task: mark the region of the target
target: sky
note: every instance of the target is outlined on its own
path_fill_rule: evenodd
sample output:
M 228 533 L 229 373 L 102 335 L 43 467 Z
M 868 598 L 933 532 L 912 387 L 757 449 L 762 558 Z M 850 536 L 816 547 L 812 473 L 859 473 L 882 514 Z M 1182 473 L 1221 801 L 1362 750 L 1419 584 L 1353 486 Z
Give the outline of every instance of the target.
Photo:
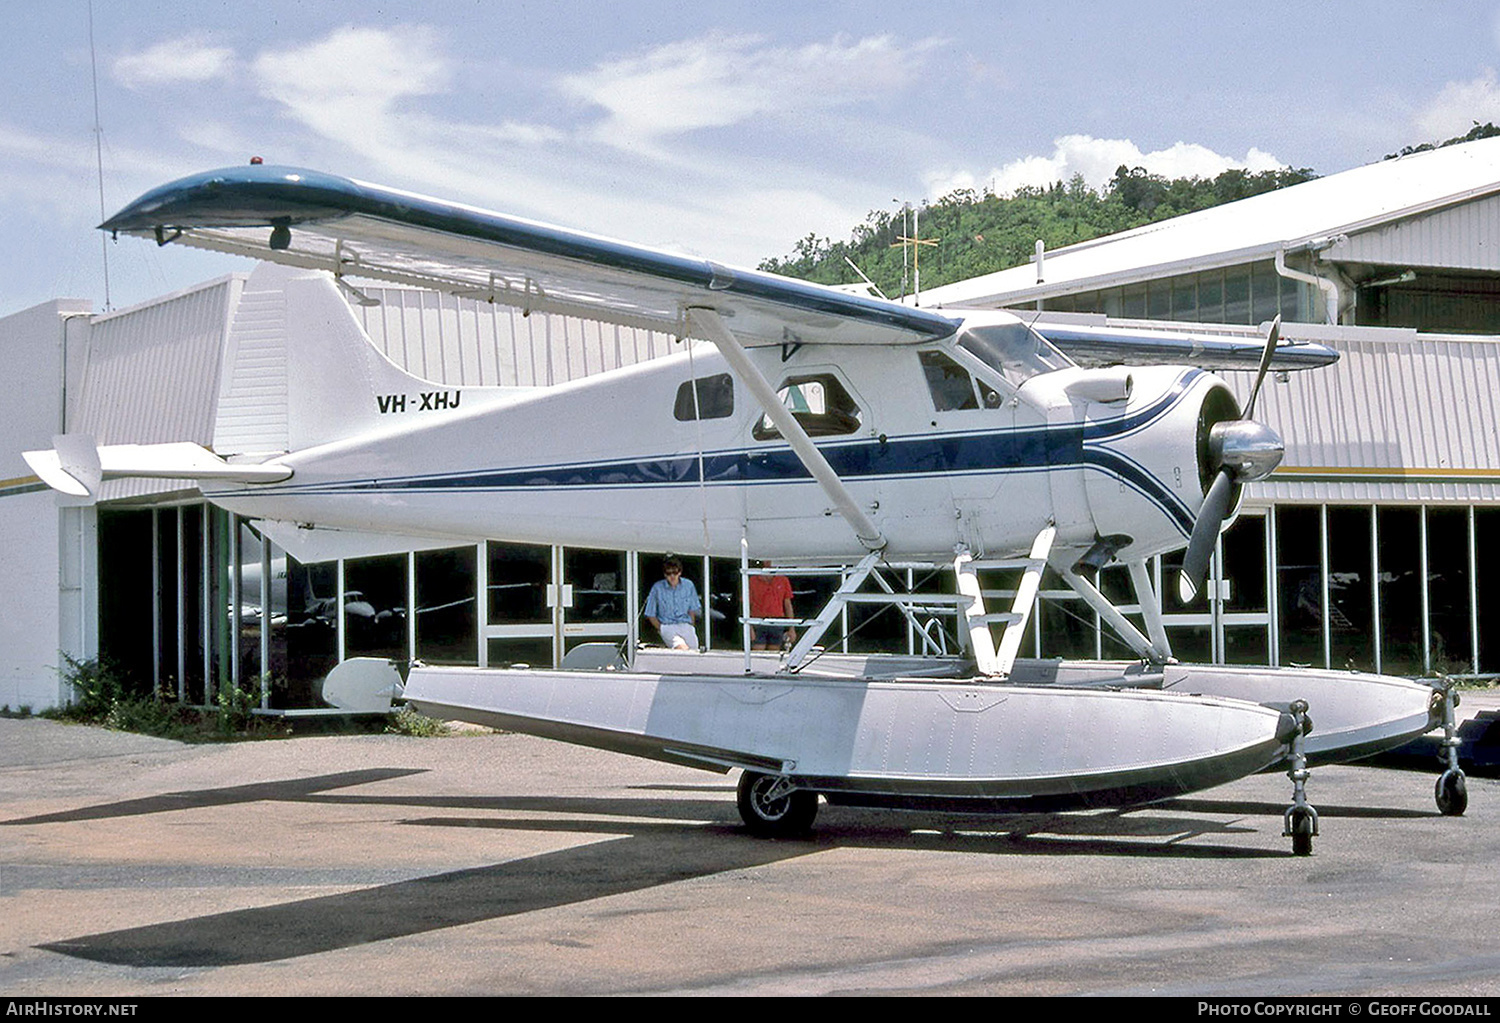
M 95 0 L 91 20 L 88 0 L 0 0 L 8 25 L 0 37 L 0 238 L 0 317 L 61 296 L 119 309 L 251 265 L 244 260 L 127 238 L 103 244 L 95 225 L 146 190 L 181 176 L 249 161 L 309 167 L 741 266 L 788 253 L 807 233 L 842 239 L 872 211 L 935 199 L 957 188 L 1007 190 L 1081 175 L 1097 188 L 1123 163 L 1171 177 L 1290 165 L 1328 174 L 1377 160 L 1405 145 L 1450 137 L 1500 115 L 1500 2 L 1090 2 L 673 2 L 289 0 Z

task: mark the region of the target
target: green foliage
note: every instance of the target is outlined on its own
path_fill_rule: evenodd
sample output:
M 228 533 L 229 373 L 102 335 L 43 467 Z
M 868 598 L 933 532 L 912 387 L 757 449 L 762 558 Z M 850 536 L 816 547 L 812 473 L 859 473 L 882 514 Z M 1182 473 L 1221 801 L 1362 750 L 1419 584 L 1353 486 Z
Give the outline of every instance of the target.
M 1439 142 L 1430 142 L 1404 147 L 1396 153 L 1388 154 L 1384 159 L 1388 160 L 1445 147 L 1492 137 L 1500 136 L 1500 129 L 1490 122 L 1482 124 L 1474 120 L 1473 126 L 1467 133 Z
M 385 730 L 388 734 L 397 734 L 415 737 L 437 737 L 450 735 L 451 730 L 447 723 L 421 714 L 404 704 L 388 721 Z
M 65 668 L 60 670 L 63 681 L 69 686 L 70 703 L 68 708 L 80 721 L 105 717 L 118 702 L 132 695 L 123 674 L 108 661 L 99 659 L 80 661 L 64 653 Z
M 259 705 L 259 690 L 231 684 L 220 687 L 215 700 L 218 708 L 216 724 L 220 736 L 226 738 L 242 734 L 251 729 L 258 721 L 251 712 Z
M 1121 167 L 1101 193 L 1089 187 L 1080 176 L 1044 188 L 1024 187 L 1008 198 L 962 188 L 920 209 L 920 237 L 938 241 L 935 246 L 920 246 L 921 283 L 924 289 L 1020 265 L 1031 259 L 1038 239 L 1050 250 L 1306 181 L 1316 176 L 1310 169 L 1285 169 L 1255 173 L 1231 169 L 1211 179 L 1187 178 L 1170 180 L 1138 168 Z M 874 210 L 852 232 L 849 240 L 837 242 L 811 234 L 797 242 L 791 255 L 762 261 L 760 269 L 828 284 L 852 283 L 859 278 L 845 260 L 852 260 L 890 298 L 903 294 L 903 247 L 910 261 L 911 249 L 899 240 L 910 228 L 901 211 Z M 907 294 L 913 289 L 908 273 Z
M 289 735 L 291 731 L 281 723 L 252 716 L 251 711 L 259 702 L 258 688 L 222 687 L 212 710 L 179 704 L 169 692 L 137 692 L 138 687 L 107 661 L 94 660 L 82 661 L 64 655 L 63 681 L 68 684 L 71 703 L 44 713 L 46 717 L 189 742 Z

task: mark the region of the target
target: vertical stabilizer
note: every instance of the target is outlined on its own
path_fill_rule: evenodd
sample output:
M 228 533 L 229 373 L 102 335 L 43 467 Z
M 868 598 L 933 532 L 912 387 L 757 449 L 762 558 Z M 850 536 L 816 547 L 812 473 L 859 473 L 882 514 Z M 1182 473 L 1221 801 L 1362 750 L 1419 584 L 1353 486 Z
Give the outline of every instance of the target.
M 329 274 L 264 264 L 252 274 L 229 322 L 212 447 L 219 455 L 263 458 L 337 441 L 384 425 L 382 408 L 417 409 L 424 393 L 435 396 L 434 385 L 404 372 L 375 347 Z M 427 401 L 457 405 L 457 392 L 442 392 L 444 398 L 428 397 Z

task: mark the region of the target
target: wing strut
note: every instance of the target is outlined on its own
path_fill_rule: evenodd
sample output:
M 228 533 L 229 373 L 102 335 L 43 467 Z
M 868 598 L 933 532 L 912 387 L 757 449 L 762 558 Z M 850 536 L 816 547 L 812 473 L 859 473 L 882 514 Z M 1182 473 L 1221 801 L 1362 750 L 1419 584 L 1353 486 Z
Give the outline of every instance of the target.
M 784 403 L 778 398 L 775 389 L 749 358 L 743 346 L 728 328 L 717 310 L 704 307 L 688 307 L 686 311 L 691 335 L 712 341 L 723 355 L 737 377 L 746 385 L 780 433 L 855 532 L 860 543 L 871 552 L 883 551 L 887 544 L 886 538 L 853 496 Z

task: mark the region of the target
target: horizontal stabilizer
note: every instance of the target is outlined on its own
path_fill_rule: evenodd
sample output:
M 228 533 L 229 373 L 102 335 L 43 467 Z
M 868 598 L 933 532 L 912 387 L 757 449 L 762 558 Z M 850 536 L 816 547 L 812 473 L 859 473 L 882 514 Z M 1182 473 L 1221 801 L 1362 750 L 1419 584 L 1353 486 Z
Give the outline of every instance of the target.
M 248 483 L 273 483 L 291 478 L 292 469 L 276 464 L 231 464 L 199 445 L 189 442 L 142 445 L 134 444 L 98 446 L 87 435 L 55 435 L 53 449 L 23 452 L 23 457 L 40 478 L 54 489 L 73 497 L 97 498 L 100 482 L 120 478 L 155 478 Z
M 371 532 L 312 524 L 257 518 L 253 523 L 258 531 L 272 540 L 283 550 L 301 563 L 307 564 L 341 559 L 370 557 L 464 546 L 473 547 L 473 538 L 420 536 Z

